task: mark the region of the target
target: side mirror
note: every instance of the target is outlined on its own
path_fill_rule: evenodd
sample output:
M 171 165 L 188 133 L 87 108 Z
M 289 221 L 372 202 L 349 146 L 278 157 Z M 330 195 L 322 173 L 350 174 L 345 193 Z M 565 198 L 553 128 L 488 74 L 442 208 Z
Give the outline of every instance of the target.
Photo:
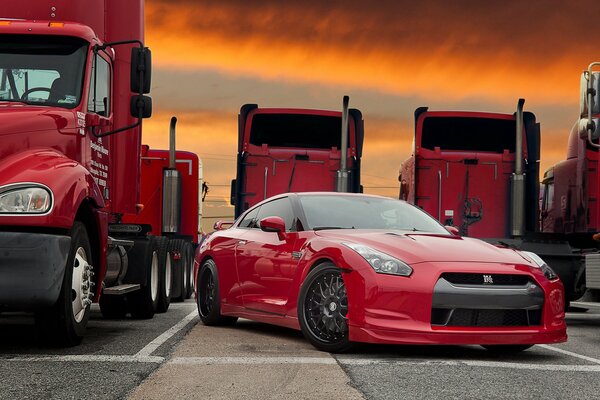
M 233 179 L 231 182 L 230 202 L 230 204 L 235 206 L 235 200 L 237 195 L 236 186 L 236 179 Z
M 149 96 L 139 95 L 135 95 L 131 97 L 130 112 L 133 117 L 139 118 L 141 114 L 141 118 L 149 118 L 152 114 L 152 100 Z
M 130 87 L 131 92 L 143 94 L 150 93 L 151 85 L 151 52 L 149 48 L 145 47 L 133 47 L 131 51 Z
M 279 240 L 284 240 L 286 236 L 285 233 L 285 221 L 281 217 L 275 216 L 270 216 L 272 217 L 267 217 L 259 221 L 259 225 L 262 231 L 267 232 L 274 232 L 278 234 Z
M 456 236 L 460 236 L 460 232 L 459 231 L 456 227 L 447 225 L 447 226 L 444 227 L 453 235 Z
M 235 221 L 220 220 L 214 223 L 213 229 L 216 231 L 218 231 L 226 229 L 230 227 L 234 224 Z

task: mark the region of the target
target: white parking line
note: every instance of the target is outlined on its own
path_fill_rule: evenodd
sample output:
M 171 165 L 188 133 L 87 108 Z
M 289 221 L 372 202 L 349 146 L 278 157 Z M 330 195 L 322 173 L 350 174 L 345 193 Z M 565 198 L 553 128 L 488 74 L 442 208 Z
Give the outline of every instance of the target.
M 0 357 L 0 361 L 15 362 L 109 362 L 132 363 L 156 363 L 160 364 L 164 361 L 165 357 L 153 356 L 109 355 L 65 355 L 61 356 L 55 355 L 40 355 L 38 356 L 6 356 L 10 358 L 5 358 L 5 356 Z
M 175 325 L 160 335 L 143 348 L 137 353 L 136 352 L 135 357 L 142 357 L 149 356 L 157 349 L 168 340 L 178 332 L 187 326 L 191 321 L 195 319 L 197 315 L 197 311 L 195 310 L 191 312 L 179 322 Z
M 600 364 L 600 360 L 598 359 L 583 355 L 569 351 L 558 348 L 553 346 L 547 345 L 538 345 L 538 347 L 553 351 L 567 355 L 585 360 L 596 364 Z
M 411 360 L 364 358 L 337 358 L 315 357 L 177 357 L 168 361 L 168 364 L 183 365 L 262 365 L 305 364 L 332 365 L 337 363 L 348 366 L 364 366 L 377 364 L 388 366 L 413 366 L 417 365 L 434 367 L 445 366 L 489 368 L 501 368 L 523 370 L 533 370 L 567 372 L 583 372 L 596 373 L 600 372 L 600 365 L 578 365 L 544 364 L 466 360 L 433 359 L 423 360 Z
M 246 365 L 267 364 L 271 365 L 282 364 L 308 364 L 331 365 L 337 364 L 336 360 L 331 357 L 175 357 L 168 362 L 168 364 L 189 365 Z

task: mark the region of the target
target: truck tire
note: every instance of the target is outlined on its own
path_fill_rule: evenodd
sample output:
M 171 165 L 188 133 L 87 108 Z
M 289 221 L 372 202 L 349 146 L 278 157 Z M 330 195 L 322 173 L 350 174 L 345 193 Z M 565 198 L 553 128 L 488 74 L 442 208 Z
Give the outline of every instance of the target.
M 94 295 L 93 290 L 95 286 L 93 277 L 94 273 L 92 265 L 92 253 L 88 235 L 84 224 L 76 220 L 71 231 L 71 243 L 61 290 L 57 301 L 52 307 L 35 311 L 35 321 L 36 327 L 43 340 L 57 345 L 70 347 L 80 343 L 84 334 L 90 315 L 90 308 Z
M 160 267 L 158 242 L 154 236 L 150 236 L 146 239 L 140 240 L 136 240 L 133 248 L 128 255 L 130 262 L 130 267 L 143 270 L 145 271 L 145 282 L 139 282 L 141 286 L 140 290 L 132 293 L 127 296 L 127 300 L 129 311 L 134 319 L 152 319 L 158 307 L 160 280 Z
M 157 313 L 163 313 L 168 310 L 171 300 L 172 276 L 172 269 L 171 267 L 172 263 L 170 253 L 168 248 L 169 242 L 168 238 L 164 237 L 155 237 L 158 243 L 159 253 L 159 275 L 160 279 L 159 286 L 159 294 L 157 308 Z
M 191 243 L 188 242 L 182 239 L 174 239 L 170 241 L 170 248 L 174 257 L 177 253 L 179 256 L 178 260 L 172 257 L 173 284 L 171 301 L 181 302 L 185 300 L 190 283 L 189 279 L 189 275 L 187 272 L 188 265 L 190 264 L 190 251 Z
M 194 284 L 193 274 L 194 256 L 194 247 L 192 243 L 186 241 L 186 251 L 188 254 L 188 261 L 186 265 L 187 282 L 186 289 L 185 299 L 190 299 L 192 296 Z
M 100 299 L 99 304 L 101 313 L 104 318 L 109 319 L 122 319 L 126 317 L 127 311 L 127 307 L 124 296 L 107 295 L 103 295 Z

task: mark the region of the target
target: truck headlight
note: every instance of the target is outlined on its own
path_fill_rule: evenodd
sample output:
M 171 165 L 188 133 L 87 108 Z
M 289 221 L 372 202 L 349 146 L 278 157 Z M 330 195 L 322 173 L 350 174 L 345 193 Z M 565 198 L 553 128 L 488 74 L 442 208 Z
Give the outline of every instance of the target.
M 342 243 L 356 252 L 366 260 L 377 273 L 405 276 L 410 276 L 413 271 L 411 267 L 402 261 L 379 251 L 363 245 L 351 243 Z
M 16 185 L 11 185 L 0 188 L 0 214 L 43 214 L 48 212 L 52 205 L 52 196 L 50 191 L 45 187 L 33 184 L 18 184 Z
M 522 251 L 522 253 L 535 263 L 537 267 L 541 269 L 544 274 L 549 280 L 553 280 L 558 278 L 557 274 L 553 271 L 551 267 L 548 266 L 544 260 L 535 253 L 527 251 Z

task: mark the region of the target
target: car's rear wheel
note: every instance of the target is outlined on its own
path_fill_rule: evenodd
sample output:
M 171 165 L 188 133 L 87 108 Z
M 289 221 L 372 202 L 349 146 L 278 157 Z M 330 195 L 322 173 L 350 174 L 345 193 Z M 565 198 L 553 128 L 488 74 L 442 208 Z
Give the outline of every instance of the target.
M 305 279 L 300 292 L 298 304 L 298 316 L 301 329 L 304 335 L 314 346 L 320 350 L 331 352 L 342 352 L 348 350 L 351 346 L 349 339 L 347 319 L 348 307 L 348 300 L 345 285 L 340 270 L 331 263 L 323 263 L 312 270 Z
M 210 259 L 204 262 L 198 274 L 197 284 L 198 292 L 196 298 L 197 305 L 200 318 L 204 325 L 212 326 L 227 325 L 232 325 L 237 321 L 237 317 L 222 316 L 220 312 L 220 291 L 217 267 L 214 261 Z
M 482 345 L 487 351 L 497 354 L 512 354 L 521 352 L 528 349 L 534 345 Z

